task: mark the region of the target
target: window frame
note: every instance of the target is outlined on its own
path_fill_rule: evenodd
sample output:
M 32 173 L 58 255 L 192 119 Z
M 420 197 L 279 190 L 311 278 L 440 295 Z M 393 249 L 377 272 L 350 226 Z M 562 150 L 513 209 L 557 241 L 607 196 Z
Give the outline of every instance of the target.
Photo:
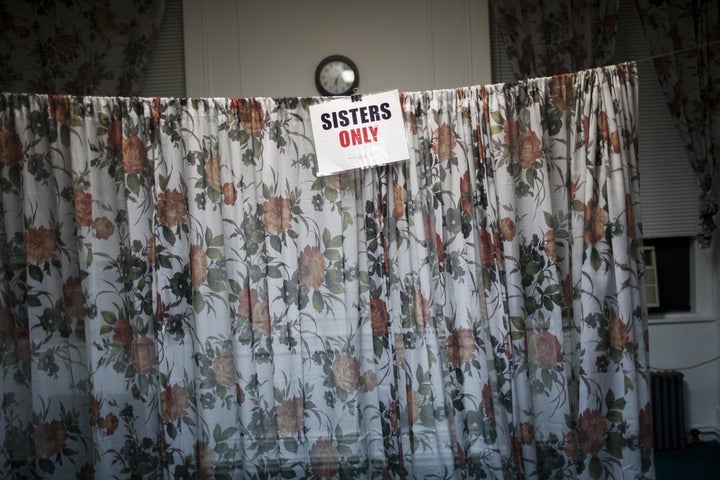
M 718 238 L 714 238 L 713 246 L 709 248 L 700 248 L 695 239 L 690 244 L 690 273 L 689 277 L 691 310 L 684 312 L 664 312 L 648 314 L 648 320 L 649 324 L 697 323 L 717 321 L 716 306 L 718 294 L 718 271 L 717 267 L 718 261 Z

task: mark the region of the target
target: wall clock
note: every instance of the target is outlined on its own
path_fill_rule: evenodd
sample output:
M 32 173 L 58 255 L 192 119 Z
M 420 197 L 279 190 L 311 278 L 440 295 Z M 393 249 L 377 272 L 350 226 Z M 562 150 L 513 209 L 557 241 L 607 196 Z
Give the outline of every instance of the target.
M 321 95 L 328 96 L 337 96 L 350 95 L 354 93 L 354 89 L 358 87 L 359 83 L 359 74 L 358 69 L 352 60 L 342 55 L 331 55 L 320 61 L 315 72 L 315 82 L 317 90 Z

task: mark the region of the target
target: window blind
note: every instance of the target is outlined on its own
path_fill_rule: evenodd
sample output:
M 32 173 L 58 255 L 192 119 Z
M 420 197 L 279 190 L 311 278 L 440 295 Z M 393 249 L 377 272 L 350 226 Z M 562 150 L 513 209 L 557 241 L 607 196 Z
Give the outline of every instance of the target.
M 700 192 L 691 166 L 687 158 L 678 132 L 668 110 L 665 98 L 658 82 L 652 61 L 644 60 L 651 55 L 634 2 L 620 2 L 617 26 L 616 48 L 614 64 L 633 60 L 637 62 L 639 83 L 638 116 L 638 136 L 643 236 L 649 238 L 695 236 L 698 213 L 698 199 Z M 507 58 L 497 24 L 490 8 L 490 22 L 493 82 L 498 83 L 515 81 L 510 62 Z
M 138 95 L 143 96 L 185 97 L 186 93 L 185 70 L 182 0 L 166 0 L 166 5 L 158 36 L 145 72 L 143 84 Z
M 658 81 L 653 62 L 647 59 L 651 54 L 634 2 L 620 2 L 615 59 L 616 63 L 632 60 L 637 60 L 639 83 L 639 149 L 641 200 L 644 237 L 651 238 L 687 236 L 695 237 L 697 224 L 699 191 L 695 175 L 687 157 L 679 134 L 668 109 L 666 100 Z

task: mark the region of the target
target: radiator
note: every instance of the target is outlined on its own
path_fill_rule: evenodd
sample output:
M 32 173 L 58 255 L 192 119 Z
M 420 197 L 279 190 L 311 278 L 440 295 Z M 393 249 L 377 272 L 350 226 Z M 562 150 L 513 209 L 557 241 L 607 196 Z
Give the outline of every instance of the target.
M 653 440 L 655 450 L 681 450 L 686 448 L 685 419 L 685 405 L 683 375 L 680 371 L 670 370 L 664 371 L 651 372 L 651 397 L 653 420 Z

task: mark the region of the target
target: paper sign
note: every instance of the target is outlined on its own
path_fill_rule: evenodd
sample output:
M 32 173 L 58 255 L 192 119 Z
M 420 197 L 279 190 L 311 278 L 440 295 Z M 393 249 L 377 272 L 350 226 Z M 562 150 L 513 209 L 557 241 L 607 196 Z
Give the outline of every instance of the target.
M 346 170 L 376 166 L 409 159 L 408 147 L 398 90 L 374 94 L 365 94 L 355 101 L 350 97 L 309 106 L 317 160 L 317 175 L 321 176 L 335 174 Z

